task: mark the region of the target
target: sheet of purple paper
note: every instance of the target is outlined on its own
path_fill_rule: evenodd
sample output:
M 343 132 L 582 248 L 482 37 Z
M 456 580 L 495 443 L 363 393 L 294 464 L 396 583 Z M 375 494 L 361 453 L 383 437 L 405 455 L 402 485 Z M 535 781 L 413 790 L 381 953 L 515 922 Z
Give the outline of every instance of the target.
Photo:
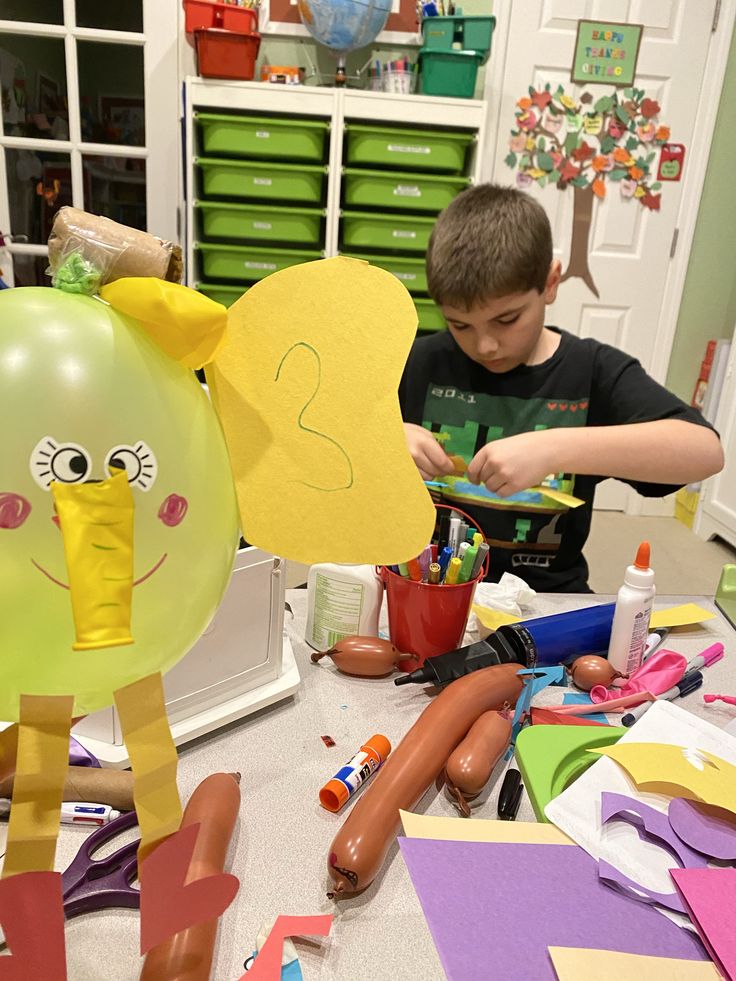
M 577 692 L 565 692 L 563 699 L 563 704 L 592 704 L 590 697 L 587 693 Z M 601 713 L 588 714 L 586 718 L 608 725 L 610 724 L 605 714 Z
M 569 846 L 444 841 L 399 838 L 400 847 L 449 981 L 487 981 L 492 977 L 508 981 L 555 981 L 556 975 L 547 951 L 548 946 L 583 947 L 697 960 L 706 960 L 706 953 L 695 935 L 677 926 L 651 908 L 627 898 L 599 881 L 597 864 L 582 848 Z
M 672 869 L 671 874 L 689 909 L 691 918 L 721 973 L 728 979 L 736 979 L 736 931 L 733 924 L 733 912 L 736 907 L 736 868 L 702 868 L 698 869 Z
M 733 815 L 728 816 L 726 811 L 683 798 L 675 798 L 669 803 L 668 814 L 669 823 L 680 839 L 696 850 L 706 855 L 720 860 L 731 861 L 736 860 L 736 820 Z

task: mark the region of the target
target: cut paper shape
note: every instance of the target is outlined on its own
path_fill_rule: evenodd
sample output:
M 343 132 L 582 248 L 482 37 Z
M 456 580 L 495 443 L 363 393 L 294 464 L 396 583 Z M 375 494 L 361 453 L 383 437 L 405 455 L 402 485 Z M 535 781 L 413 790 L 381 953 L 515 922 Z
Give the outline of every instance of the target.
M 20 722 L 15 776 L 3 871 L 4 878 L 26 872 L 53 872 L 59 826 L 63 789 L 68 767 L 69 736 L 74 696 L 42 696 L 20 695 Z
M 491 609 L 477 604 L 472 604 L 472 610 L 476 615 L 481 624 L 490 630 L 495 630 L 504 625 L 520 622 L 521 618 L 507 613 Z
M 0 881 L 0 923 L 10 955 L 0 957 L 0 975 L 4 981 L 28 981 L 35 978 L 44 981 L 67 981 L 64 935 L 64 919 L 60 873 L 48 871 L 44 872 L 28 872 Z
M 537 707 L 531 707 L 531 719 L 532 725 L 552 725 L 575 726 L 609 726 L 608 722 L 603 723 L 597 720 L 595 716 L 574 716 L 570 715 L 560 716 L 555 712 L 547 708 Z
M 52 482 L 51 489 L 62 532 L 76 633 L 73 650 L 81 651 L 133 644 L 130 627 L 133 581 L 133 554 L 134 500 L 126 471 L 120 470 L 107 480 L 77 484 Z
M 621 745 L 590 750 L 614 760 L 625 770 L 639 789 L 649 792 L 694 799 L 736 813 L 736 766 L 704 750 L 654 743 L 629 743 Z
M 673 627 L 694 625 L 715 618 L 716 614 L 695 603 L 688 603 L 666 609 L 653 611 L 650 620 L 650 629 L 654 630 L 663 627 Z
M 671 874 L 689 909 L 691 918 L 716 965 L 726 978 L 736 978 L 736 933 L 733 922 L 733 912 L 736 907 L 736 869 L 705 868 L 701 869 L 673 869 Z
M 284 939 L 288 937 L 313 936 L 328 936 L 334 919 L 333 914 L 317 916 L 278 916 L 266 942 L 260 950 L 249 971 L 243 974 L 238 981 L 280 981 L 281 977 L 282 947 Z
M 182 285 L 152 277 L 124 277 L 106 285 L 100 291 L 100 296 L 118 311 L 136 319 L 164 352 L 187 368 L 199 369 L 212 360 L 224 339 L 227 325 L 227 309 L 203 294 Z
M 605 950 L 550 946 L 548 950 L 559 981 L 640 981 L 645 978 L 649 981 L 720 981 L 721 976 L 711 961 L 693 961 L 676 958 L 656 957 Z
M 115 701 L 119 714 L 124 742 L 127 747 L 135 780 L 134 789 L 135 808 L 141 833 L 141 841 L 138 855 L 141 862 L 155 844 L 177 831 L 181 823 L 182 807 L 176 782 L 178 757 L 165 711 L 165 702 L 161 675 L 157 672 L 115 692 Z
M 568 846 L 421 840 L 400 837 L 399 843 L 444 969 L 449 981 L 487 981 L 491 963 L 494 977 L 508 981 L 543 981 L 556 977 L 546 949 L 551 944 L 602 948 L 699 960 L 706 956 L 696 936 L 664 920 L 652 908 L 635 903 L 599 881 L 596 863 L 580 848 Z M 500 888 L 489 888 L 489 883 L 501 884 Z M 519 925 L 529 925 L 521 935 Z
M 477 819 L 470 821 L 460 818 L 424 815 L 400 810 L 401 820 L 406 837 L 422 839 L 491 842 L 574 845 L 570 839 L 551 824 L 545 823 Z
M 531 701 L 539 693 L 551 685 L 565 684 L 565 669 L 561 665 L 548 668 L 521 669 L 518 673 L 525 683 L 524 691 L 518 700 L 512 721 L 514 728 L 514 736 L 518 735 L 518 727 L 523 718 L 529 714 Z
M 679 838 L 692 848 L 710 857 L 725 861 L 736 861 L 736 822 L 732 819 L 728 821 L 728 813 L 682 798 L 675 798 L 670 802 L 667 815 L 670 825 Z
M 627 730 L 622 727 L 586 727 L 533 725 L 522 730 L 516 742 L 515 755 L 537 820 L 545 823 L 548 819 L 545 815 L 546 805 L 584 772 L 590 765 L 591 754 L 585 751 L 592 748 L 608 746 L 620 739 Z
M 152 851 L 140 865 L 141 897 L 141 918 L 140 951 L 144 954 L 177 933 L 203 922 L 219 918 L 232 902 L 239 890 L 239 879 L 228 873 L 218 873 L 186 882 L 200 826 L 193 824 L 183 827 Z
M 566 692 L 563 697 L 563 705 L 589 705 L 593 704 L 589 694 L 582 692 Z M 607 718 L 603 712 L 597 712 L 585 715 L 585 719 L 591 719 L 599 724 L 608 725 Z M 549 714 L 555 714 L 554 711 Z
M 529 489 L 533 492 L 539 493 L 564 506 L 573 509 L 583 505 L 585 501 L 572 495 L 549 487 L 545 485 L 538 485 Z
M 615 817 L 622 818 L 636 827 L 641 838 L 648 837 L 665 844 L 685 868 L 705 867 L 706 863 L 705 857 L 680 840 L 673 830 L 667 817 L 658 810 L 628 796 L 604 792 L 601 796 L 601 824 L 604 825 Z M 657 903 L 676 912 L 686 913 L 685 905 L 676 891 L 664 893 L 651 890 L 628 877 L 602 858 L 599 862 L 599 874 L 601 878 L 640 902 Z
M 397 393 L 402 370 L 415 334 L 417 317 L 410 295 L 393 275 L 359 260 L 339 257 L 293 266 L 263 279 L 230 308 L 228 339 L 207 372 L 213 399 L 223 425 L 235 477 L 244 534 L 249 542 L 282 556 L 306 563 L 321 562 L 395 564 L 421 553 L 433 533 L 436 509 L 407 450 Z

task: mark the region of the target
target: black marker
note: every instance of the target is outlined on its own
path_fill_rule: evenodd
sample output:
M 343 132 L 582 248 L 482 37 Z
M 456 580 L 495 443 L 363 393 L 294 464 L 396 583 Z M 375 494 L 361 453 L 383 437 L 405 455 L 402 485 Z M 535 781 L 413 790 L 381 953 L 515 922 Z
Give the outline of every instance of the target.
M 515 769 L 507 769 L 499 794 L 497 809 L 499 820 L 514 821 L 519 808 L 521 799 L 524 788 L 521 782 L 521 773 Z

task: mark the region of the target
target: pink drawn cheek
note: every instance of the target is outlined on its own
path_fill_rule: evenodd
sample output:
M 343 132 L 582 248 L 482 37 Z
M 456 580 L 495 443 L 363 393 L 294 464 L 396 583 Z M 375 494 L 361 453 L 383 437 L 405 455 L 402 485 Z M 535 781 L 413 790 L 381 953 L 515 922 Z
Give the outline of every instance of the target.
M 188 502 L 185 498 L 175 494 L 170 494 L 163 502 L 158 512 L 159 519 L 168 527 L 175 527 L 182 522 L 186 514 L 188 507 Z
M 0 492 L 0 529 L 15 529 L 21 526 L 29 515 L 31 510 L 31 504 L 23 497 L 17 494 L 6 492 Z

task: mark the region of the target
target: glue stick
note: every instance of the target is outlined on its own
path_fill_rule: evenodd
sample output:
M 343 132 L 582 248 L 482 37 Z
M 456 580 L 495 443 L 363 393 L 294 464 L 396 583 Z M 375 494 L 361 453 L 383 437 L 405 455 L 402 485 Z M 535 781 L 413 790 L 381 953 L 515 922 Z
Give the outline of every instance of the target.
M 359 752 L 320 789 L 319 798 L 321 805 L 330 811 L 337 812 L 369 777 L 379 768 L 391 752 L 391 745 L 388 739 L 380 734 L 375 734 L 361 747 Z

